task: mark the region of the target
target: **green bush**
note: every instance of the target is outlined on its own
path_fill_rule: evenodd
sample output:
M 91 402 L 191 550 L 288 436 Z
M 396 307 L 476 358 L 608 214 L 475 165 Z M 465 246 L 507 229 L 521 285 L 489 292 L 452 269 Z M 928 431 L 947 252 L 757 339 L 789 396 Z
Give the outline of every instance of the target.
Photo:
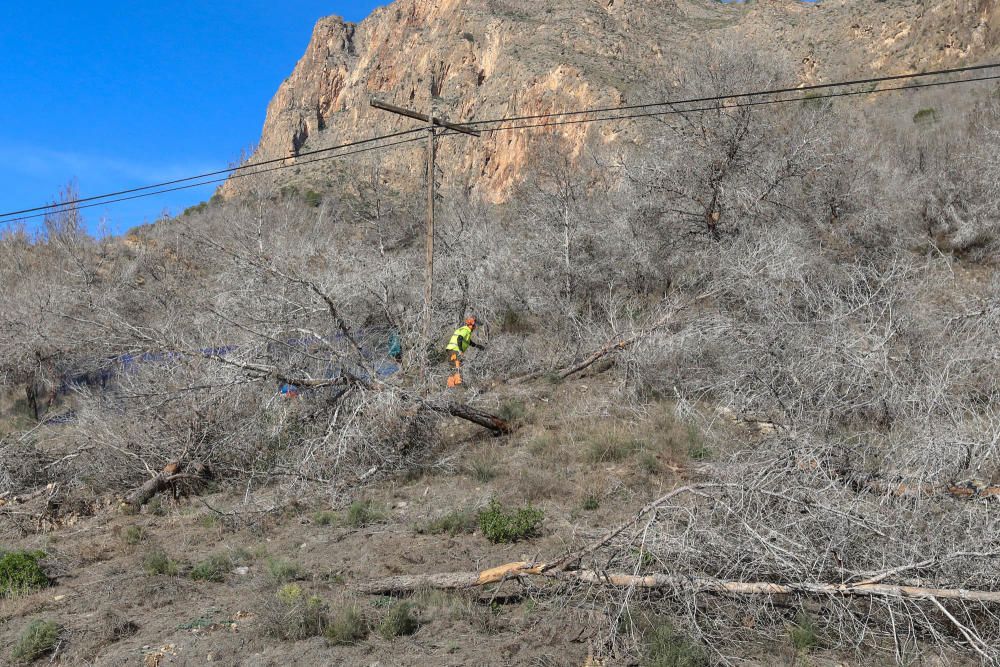
M 469 472 L 474 479 L 481 483 L 487 483 L 494 479 L 498 474 L 498 468 L 493 458 L 486 455 L 480 455 L 475 457 L 470 461 Z
M 386 639 L 390 639 L 400 636 L 413 634 L 419 628 L 419 623 L 413 612 L 412 604 L 405 602 L 401 602 L 393 605 L 389 610 L 385 617 L 379 625 L 378 630 L 380 635 Z
M 326 628 L 324 636 L 331 645 L 350 645 L 355 644 L 367 637 L 369 631 L 369 627 L 366 619 L 361 611 L 355 607 L 348 607 L 335 617 Z
M 321 526 L 328 526 L 336 523 L 338 517 L 337 513 L 329 510 L 316 511 L 313 516 L 314 523 Z
M 328 608 L 325 602 L 317 596 L 306 594 L 301 587 L 295 584 L 286 584 L 279 589 L 270 603 L 263 606 L 262 613 L 263 626 L 266 633 L 283 639 L 296 640 L 322 635 L 328 626 Z
M 586 511 L 593 511 L 599 509 L 599 501 L 593 494 L 589 494 L 584 500 L 582 504 L 582 509 Z
M 707 655 L 702 646 L 688 637 L 680 633 L 668 622 L 664 621 L 652 627 L 646 636 L 646 648 L 644 658 L 641 664 L 645 667 L 707 667 L 710 663 Z
M 145 538 L 145 532 L 142 527 L 135 525 L 130 525 L 122 532 L 122 539 L 125 544 L 129 546 L 134 546 L 140 543 Z
M 52 621 L 42 620 L 33 620 L 18 639 L 13 648 L 11 656 L 15 664 L 27 664 L 32 662 L 44 655 L 51 652 L 56 648 L 62 629 L 60 625 Z
M 191 579 L 199 581 L 224 582 L 227 573 L 232 569 L 232 560 L 227 554 L 216 554 L 200 562 L 191 570 L 190 575 Z
M 642 453 L 639 458 L 638 463 L 640 469 L 649 475 L 656 475 L 662 472 L 662 468 L 659 460 L 655 454 L 647 451 Z
M 913 117 L 913 122 L 916 124 L 930 124 L 937 121 L 937 111 L 933 108 L 923 108 L 917 111 Z
M 174 576 L 178 574 L 179 566 L 177 562 L 169 558 L 163 550 L 159 549 L 155 549 L 146 554 L 143 560 L 143 567 L 147 574 L 152 575 L 163 575 Z
M 544 516 L 543 511 L 528 505 L 508 511 L 494 498 L 479 514 L 479 524 L 482 532 L 492 543 L 510 543 L 536 535 Z
M 269 558 L 267 561 L 267 568 L 270 575 L 278 582 L 286 582 L 302 578 L 302 572 L 300 566 L 296 563 L 289 560 L 278 558 Z
M 304 196 L 304 200 L 307 205 L 314 208 L 319 207 L 322 201 L 322 196 L 317 192 L 310 189 L 305 192 Z
M 463 533 L 470 533 L 474 532 L 478 523 L 478 518 L 475 512 L 470 510 L 456 510 L 432 520 L 418 530 L 418 532 L 428 534 L 446 534 L 453 536 Z
M 633 453 L 643 448 L 643 443 L 636 440 L 619 440 L 612 433 L 604 437 L 598 437 L 590 441 L 585 451 L 585 458 L 590 463 L 615 463 L 623 461 Z
M 789 635 L 791 642 L 798 653 L 807 653 L 818 644 L 817 630 L 811 617 L 804 612 L 800 611 L 797 615 L 794 624 L 789 627 Z
M 358 528 L 381 521 L 385 518 L 385 514 L 374 507 L 372 501 L 368 500 L 361 500 L 353 502 L 348 508 L 346 519 L 347 524 L 354 528 Z
M 498 416 L 508 422 L 519 422 L 523 421 L 527 414 L 527 408 L 525 403 L 520 400 L 512 400 L 503 404 L 500 409 Z
M 6 553 L 0 552 L 0 598 L 10 597 L 46 587 L 50 584 L 50 580 L 45 574 L 38 562 L 46 554 L 42 551 L 12 551 Z

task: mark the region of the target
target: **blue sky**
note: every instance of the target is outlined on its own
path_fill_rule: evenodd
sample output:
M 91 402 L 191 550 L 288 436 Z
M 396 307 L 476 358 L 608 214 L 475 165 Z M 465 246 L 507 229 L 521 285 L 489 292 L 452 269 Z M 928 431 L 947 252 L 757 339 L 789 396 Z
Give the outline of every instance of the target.
M 303 53 L 316 20 L 333 13 L 358 22 L 386 0 L 231 0 L 155 2 L 72 0 L 33 3 L 2 0 L 0 10 L 0 213 L 49 203 L 69 180 L 75 179 L 82 197 L 223 168 L 259 137 L 267 103 Z M 88 227 L 96 231 L 101 220 L 116 233 L 155 218 L 165 209 L 175 212 L 211 196 L 212 187 L 207 187 L 85 210 Z

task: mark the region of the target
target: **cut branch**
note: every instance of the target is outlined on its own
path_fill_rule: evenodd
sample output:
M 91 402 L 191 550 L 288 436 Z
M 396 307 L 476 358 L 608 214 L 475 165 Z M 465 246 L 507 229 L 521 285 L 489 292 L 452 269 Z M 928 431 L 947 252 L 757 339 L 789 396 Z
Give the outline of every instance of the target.
M 884 584 L 855 584 L 792 582 L 785 583 L 732 581 L 709 578 L 662 574 L 638 575 L 623 573 L 611 573 L 590 569 L 559 570 L 553 563 L 522 561 L 506 564 L 478 572 L 461 572 L 396 576 L 357 584 L 356 589 L 362 592 L 372 594 L 407 593 L 423 588 L 454 589 L 472 588 L 508 580 L 536 577 L 603 585 L 619 588 L 669 589 L 677 592 L 745 596 L 795 595 L 818 596 L 842 596 L 921 599 L 926 600 L 941 599 L 1000 604 L 1000 591 L 971 590 L 958 588 L 938 588 Z

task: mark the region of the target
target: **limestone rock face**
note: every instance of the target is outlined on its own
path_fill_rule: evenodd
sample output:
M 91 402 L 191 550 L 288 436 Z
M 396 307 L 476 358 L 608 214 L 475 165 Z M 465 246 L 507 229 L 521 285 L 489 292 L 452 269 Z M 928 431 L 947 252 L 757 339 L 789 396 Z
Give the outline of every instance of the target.
M 418 122 L 369 107 L 371 96 L 399 105 L 435 112 L 456 121 L 529 115 L 580 108 L 614 106 L 668 98 L 677 61 L 707 43 L 733 43 L 793 63 L 799 82 L 808 83 L 869 74 L 887 74 L 982 62 L 1000 53 L 1000 4 L 994 0 L 825 0 L 815 5 L 792 0 L 756 0 L 740 6 L 707 0 L 396 0 L 355 25 L 330 16 L 317 22 L 307 51 L 270 103 L 258 147 L 251 161 L 277 158 L 419 126 Z M 479 139 L 452 136 L 441 144 L 443 179 L 454 179 L 491 200 L 502 200 L 524 169 L 530 145 L 542 132 L 558 133 L 579 149 L 586 137 L 610 142 L 629 129 L 620 124 L 566 125 L 540 130 L 488 134 Z M 269 187 L 321 175 L 321 163 L 228 182 L 221 191 L 228 196 L 262 183 Z M 412 149 L 381 152 L 385 167 L 403 181 L 417 182 L 423 168 Z

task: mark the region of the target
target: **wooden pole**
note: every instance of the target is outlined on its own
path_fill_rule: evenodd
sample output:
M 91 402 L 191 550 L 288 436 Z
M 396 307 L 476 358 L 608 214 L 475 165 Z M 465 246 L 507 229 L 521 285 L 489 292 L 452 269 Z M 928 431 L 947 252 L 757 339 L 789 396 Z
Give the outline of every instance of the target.
M 435 149 L 436 127 L 443 127 L 451 131 L 478 137 L 480 132 L 464 125 L 449 122 L 445 119 L 435 117 L 433 105 L 428 115 L 371 98 L 370 106 L 428 123 L 427 168 L 427 216 L 425 274 L 422 341 L 423 349 L 421 354 L 420 373 L 421 381 L 425 380 L 428 360 L 427 356 L 430 346 L 432 311 L 433 283 L 434 225 L 435 193 Z M 432 102 L 436 93 L 434 74 L 431 76 L 431 96 Z
M 423 339 L 424 351 L 430 350 L 430 342 L 432 310 L 434 241 L 435 193 L 435 129 L 432 116 L 428 131 L 427 156 L 427 207 L 425 273 L 423 313 Z M 421 376 L 422 381 L 426 377 L 427 355 L 422 353 Z

